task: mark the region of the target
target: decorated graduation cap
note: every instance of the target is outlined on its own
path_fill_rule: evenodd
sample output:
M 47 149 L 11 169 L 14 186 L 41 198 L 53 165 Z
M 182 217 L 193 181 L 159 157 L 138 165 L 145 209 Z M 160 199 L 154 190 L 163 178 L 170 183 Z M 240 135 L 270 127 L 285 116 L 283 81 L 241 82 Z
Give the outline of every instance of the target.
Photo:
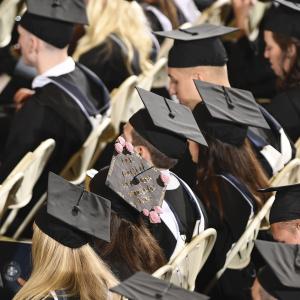
M 118 137 L 117 144 L 122 146 L 124 143 L 124 148 L 120 151 L 116 151 L 112 159 L 106 180 L 106 185 L 117 194 L 121 197 L 123 202 L 124 201 L 137 211 L 142 212 L 147 215 L 149 212 L 160 211 L 166 189 L 166 184 L 162 175 L 161 171 L 156 168 L 136 153 L 135 153 L 131 144 L 126 143 L 122 137 Z
M 70 248 L 79 248 L 87 243 L 94 237 L 110 242 L 110 213 L 111 215 L 110 201 L 98 195 L 88 192 L 82 187 L 73 185 L 59 176 L 50 172 L 48 179 L 48 193 L 47 206 L 42 207 L 35 220 L 36 225 L 46 234 L 58 242 Z
M 64 48 L 71 42 L 75 24 L 88 24 L 88 21 L 86 11 L 86 6 L 84 0 L 27 0 L 27 10 L 20 21 L 20 25 L 27 30 L 44 41 L 58 48 Z
M 258 275 L 258 280 L 265 290 L 278 299 L 287 299 L 291 300 L 300 298 L 300 245 L 294 245 L 275 242 L 264 241 L 256 240 L 255 245 L 263 257 L 267 265 Z
M 260 189 L 259 192 L 276 192 L 275 199 L 270 211 L 270 216 L 269 218 L 270 224 L 281 222 L 291 221 L 293 220 L 300 219 L 300 184 L 294 184 L 292 185 L 281 186 L 266 188 L 268 189 Z
M 183 289 L 172 284 L 166 281 L 161 280 L 143 272 L 138 272 L 126 280 L 121 283 L 117 286 L 110 289 L 113 292 L 123 296 L 131 300 L 150 300 L 154 299 L 169 300 L 180 300 L 184 299 L 189 300 L 204 300 L 209 299 L 209 297 L 193 292 Z
M 198 124 L 201 130 L 211 136 L 223 142 L 237 146 L 242 145 L 247 135 L 248 126 L 250 126 L 268 129 L 270 128 L 258 106 L 251 92 L 244 90 L 217 85 L 198 80 L 194 80 L 197 89 L 203 101 L 197 105 L 193 111 Z
M 273 5 L 269 10 L 266 15 L 264 22 L 264 30 L 271 31 L 286 36 L 295 38 L 300 39 L 300 1 L 276 0 Z
M 190 109 L 171 100 L 165 98 L 153 93 L 140 88 L 137 88 L 138 93 L 146 108 L 139 111 L 130 118 L 129 122 L 138 133 L 156 148 L 169 157 L 178 159 L 182 157 L 187 147 L 187 139 L 192 140 L 200 144 L 208 146 L 196 122 Z
M 223 36 L 238 30 L 237 28 L 213 25 L 214 24 L 203 24 L 185 29 L 178 29 L 170 31 L 163 31 L 155 32 L 156 35 L 169 38 L 174 39 L 174 44 L 169 53 L 168 62 L 168 67 L 181 68 L 203 66 L 222 66 L 226 64 L 228 59 L 226 51 L 220 38 Z

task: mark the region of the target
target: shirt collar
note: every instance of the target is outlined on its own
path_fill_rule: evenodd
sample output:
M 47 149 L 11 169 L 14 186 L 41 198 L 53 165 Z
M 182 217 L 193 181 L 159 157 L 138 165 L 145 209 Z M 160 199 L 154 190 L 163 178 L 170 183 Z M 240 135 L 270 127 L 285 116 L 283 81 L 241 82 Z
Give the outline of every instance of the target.
M 70 57 L 69 56 L 66 60 L 59 64 L 53 67 L 42 74 L 35 77 L 32 83 L 32 87 L 33 89 L 40 88 L 50 83 L 52 81 L 47 77 L 57 77 L 74 71 L 75 69 L 75 64 L 74 60 Z

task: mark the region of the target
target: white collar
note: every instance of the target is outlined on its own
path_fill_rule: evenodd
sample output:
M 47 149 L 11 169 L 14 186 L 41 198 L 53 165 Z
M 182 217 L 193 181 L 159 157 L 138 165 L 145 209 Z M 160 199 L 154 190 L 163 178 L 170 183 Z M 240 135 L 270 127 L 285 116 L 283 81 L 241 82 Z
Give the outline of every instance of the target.
M 32 87 L 33 89 L 40 88 L 50 83 L 52 81 L 47 77 L 57 77 L 74 71 L 75 69 L 75 63 L 73 59 L 74 58 L 68 57 L 66 60 L 61 63 L 56 65 L 42 74 L 35 77 L 32 83 Z

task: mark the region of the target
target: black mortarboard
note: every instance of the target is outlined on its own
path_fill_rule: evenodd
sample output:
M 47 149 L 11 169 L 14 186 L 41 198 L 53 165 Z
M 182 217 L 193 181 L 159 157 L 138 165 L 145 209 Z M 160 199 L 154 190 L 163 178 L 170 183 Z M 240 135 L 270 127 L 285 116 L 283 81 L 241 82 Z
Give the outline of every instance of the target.
M 138 93 L 146 108 L 139 111 L 130 118 L 129 122 L 137 132 L 154 146 L 163 153 L 172 158 L 181 158 L 185 152 L 187 145 L 187 138 L 201 144 L 208 146 L 196 122 L 190 109 L 187 107 L 153 93 L 140 88 L 137 88 Z
M 150 275 L 143 272 L 138 272 L 126 280 L 121 283 L 117 286 L 110 289 L 113 292 L 123 296 L 131 300 L 150 300 L 154 299 L 169 300 L 204 300 L 209 299 L 209 297 L 193 292 L 181 288 L 169 283 L 169 282 L 156 278 Z
M 292 37 L 300 39 L 300 5 L 299 1 L 293 1 L 277 0 L 273 5 L 268 11 L 265 18 L 264 23 L 264 30 L 271 31 L 285 36 Z
M 84 0 L 27 0 L 27 9 L 20 22 L 21 26 L 44 41 L 58 48 L 64 48 L 69 44 L 72 38 L 75 24 L 88 24 L 88 21 L 86 11 L 86 6 Z
M 0 290 L 1 299 L 13 299 L 14 295 L 18 292 L 21 287 L 17 281 L 19 277 L 24 278 L 22 279 L 27 280 L 30 276 L 32 268 L 31 259 L 31 243 L 18 242 L 6 241 L 2 240 L 4 241 L 0 241 L 0 281 L 2 280 L 2 286 L 0 282 Z
M 280 186 L 276 187 L 272 187 L 265 189 L 260 189 L 259 192 L 272 192 L 277 191 L 275 199 L 270 211 L 270 215 L 269 220 L 270 224 L 280 222 L 289 221 L 293 220 L 300 219 L 300 184 L 294 184 L 292 185 Z
M 269 129 L 269 125 L 264 118 L 251 92 L 244 90 L 217 85 L 198 80 L 194 80 L 197 89 L 203 101 L 197 105 L 193 111 L 196 120 L 201 130 L 211 136 L 223 142 L 238 146 L 242 145 L 247 135 L 248 126 L 252 126 L 256 127 Z
M 268 265 L 258 274 L 258 280 L 265 290 L 278 299 L 287 299 L 291 300 L 300 298 L 300 245 L 294 245 L 275 242 L 263 241 L 258 240 L 254 243 Z
M 156 206 L 161 206 L 164 198 L 166 187 L 161 178 L 161 172 L 147 161 L 134 152 L 132 153 L 125 150 L 123 153 L 115 153 L 112 159 L 108 173 L 106 183 L 110 189 L 111 189 L 116 193 L 130 205 L 138 211 L 140 212 L 146 209 L 149 211 L 154 210 Z
M 36 225 L 46 234 L 55 240 L 64 245 L 71 248 L 78 248 L 86 244 L 91 240 L 91 236 L 110 242 L 110 216 L 111 210 L 109 201 L 98 195 L 85 191 L 83 187 L 73 185 L 59 176 L 50 172 L 48 180 L 48 194 L 47 207 L 45 206 L 40 210 L 35 220 Z
M 168 62 L 168 67 L 181 68 L 203 66 L 224 66 L 228 60 L 226 51 L 220 39 L 220 37 L 238 30 L 237 28 L 213 25 L 214 24 L 202 24 L 186 29 L 178 29 L 170 31 L 165 31 L 155 32 L 157 35 L 173 39 L 175 40 L 174 44 L 169 53 Z

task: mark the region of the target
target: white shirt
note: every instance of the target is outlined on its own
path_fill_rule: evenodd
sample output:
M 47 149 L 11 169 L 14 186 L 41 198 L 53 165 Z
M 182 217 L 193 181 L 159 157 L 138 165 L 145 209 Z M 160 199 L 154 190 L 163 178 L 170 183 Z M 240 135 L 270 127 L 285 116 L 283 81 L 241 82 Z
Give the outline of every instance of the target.
M 51 68 L 42 74 L 35 77 L 32 83 L 32 87 L 33 89 L 40 88 L 50 83 L 52 81 L 47 77 L 57 77 L 74 71 L 75 69 L 75 63 L 73 59 L 74 58 L 68 57 L 66 60 L 59 64 Z

